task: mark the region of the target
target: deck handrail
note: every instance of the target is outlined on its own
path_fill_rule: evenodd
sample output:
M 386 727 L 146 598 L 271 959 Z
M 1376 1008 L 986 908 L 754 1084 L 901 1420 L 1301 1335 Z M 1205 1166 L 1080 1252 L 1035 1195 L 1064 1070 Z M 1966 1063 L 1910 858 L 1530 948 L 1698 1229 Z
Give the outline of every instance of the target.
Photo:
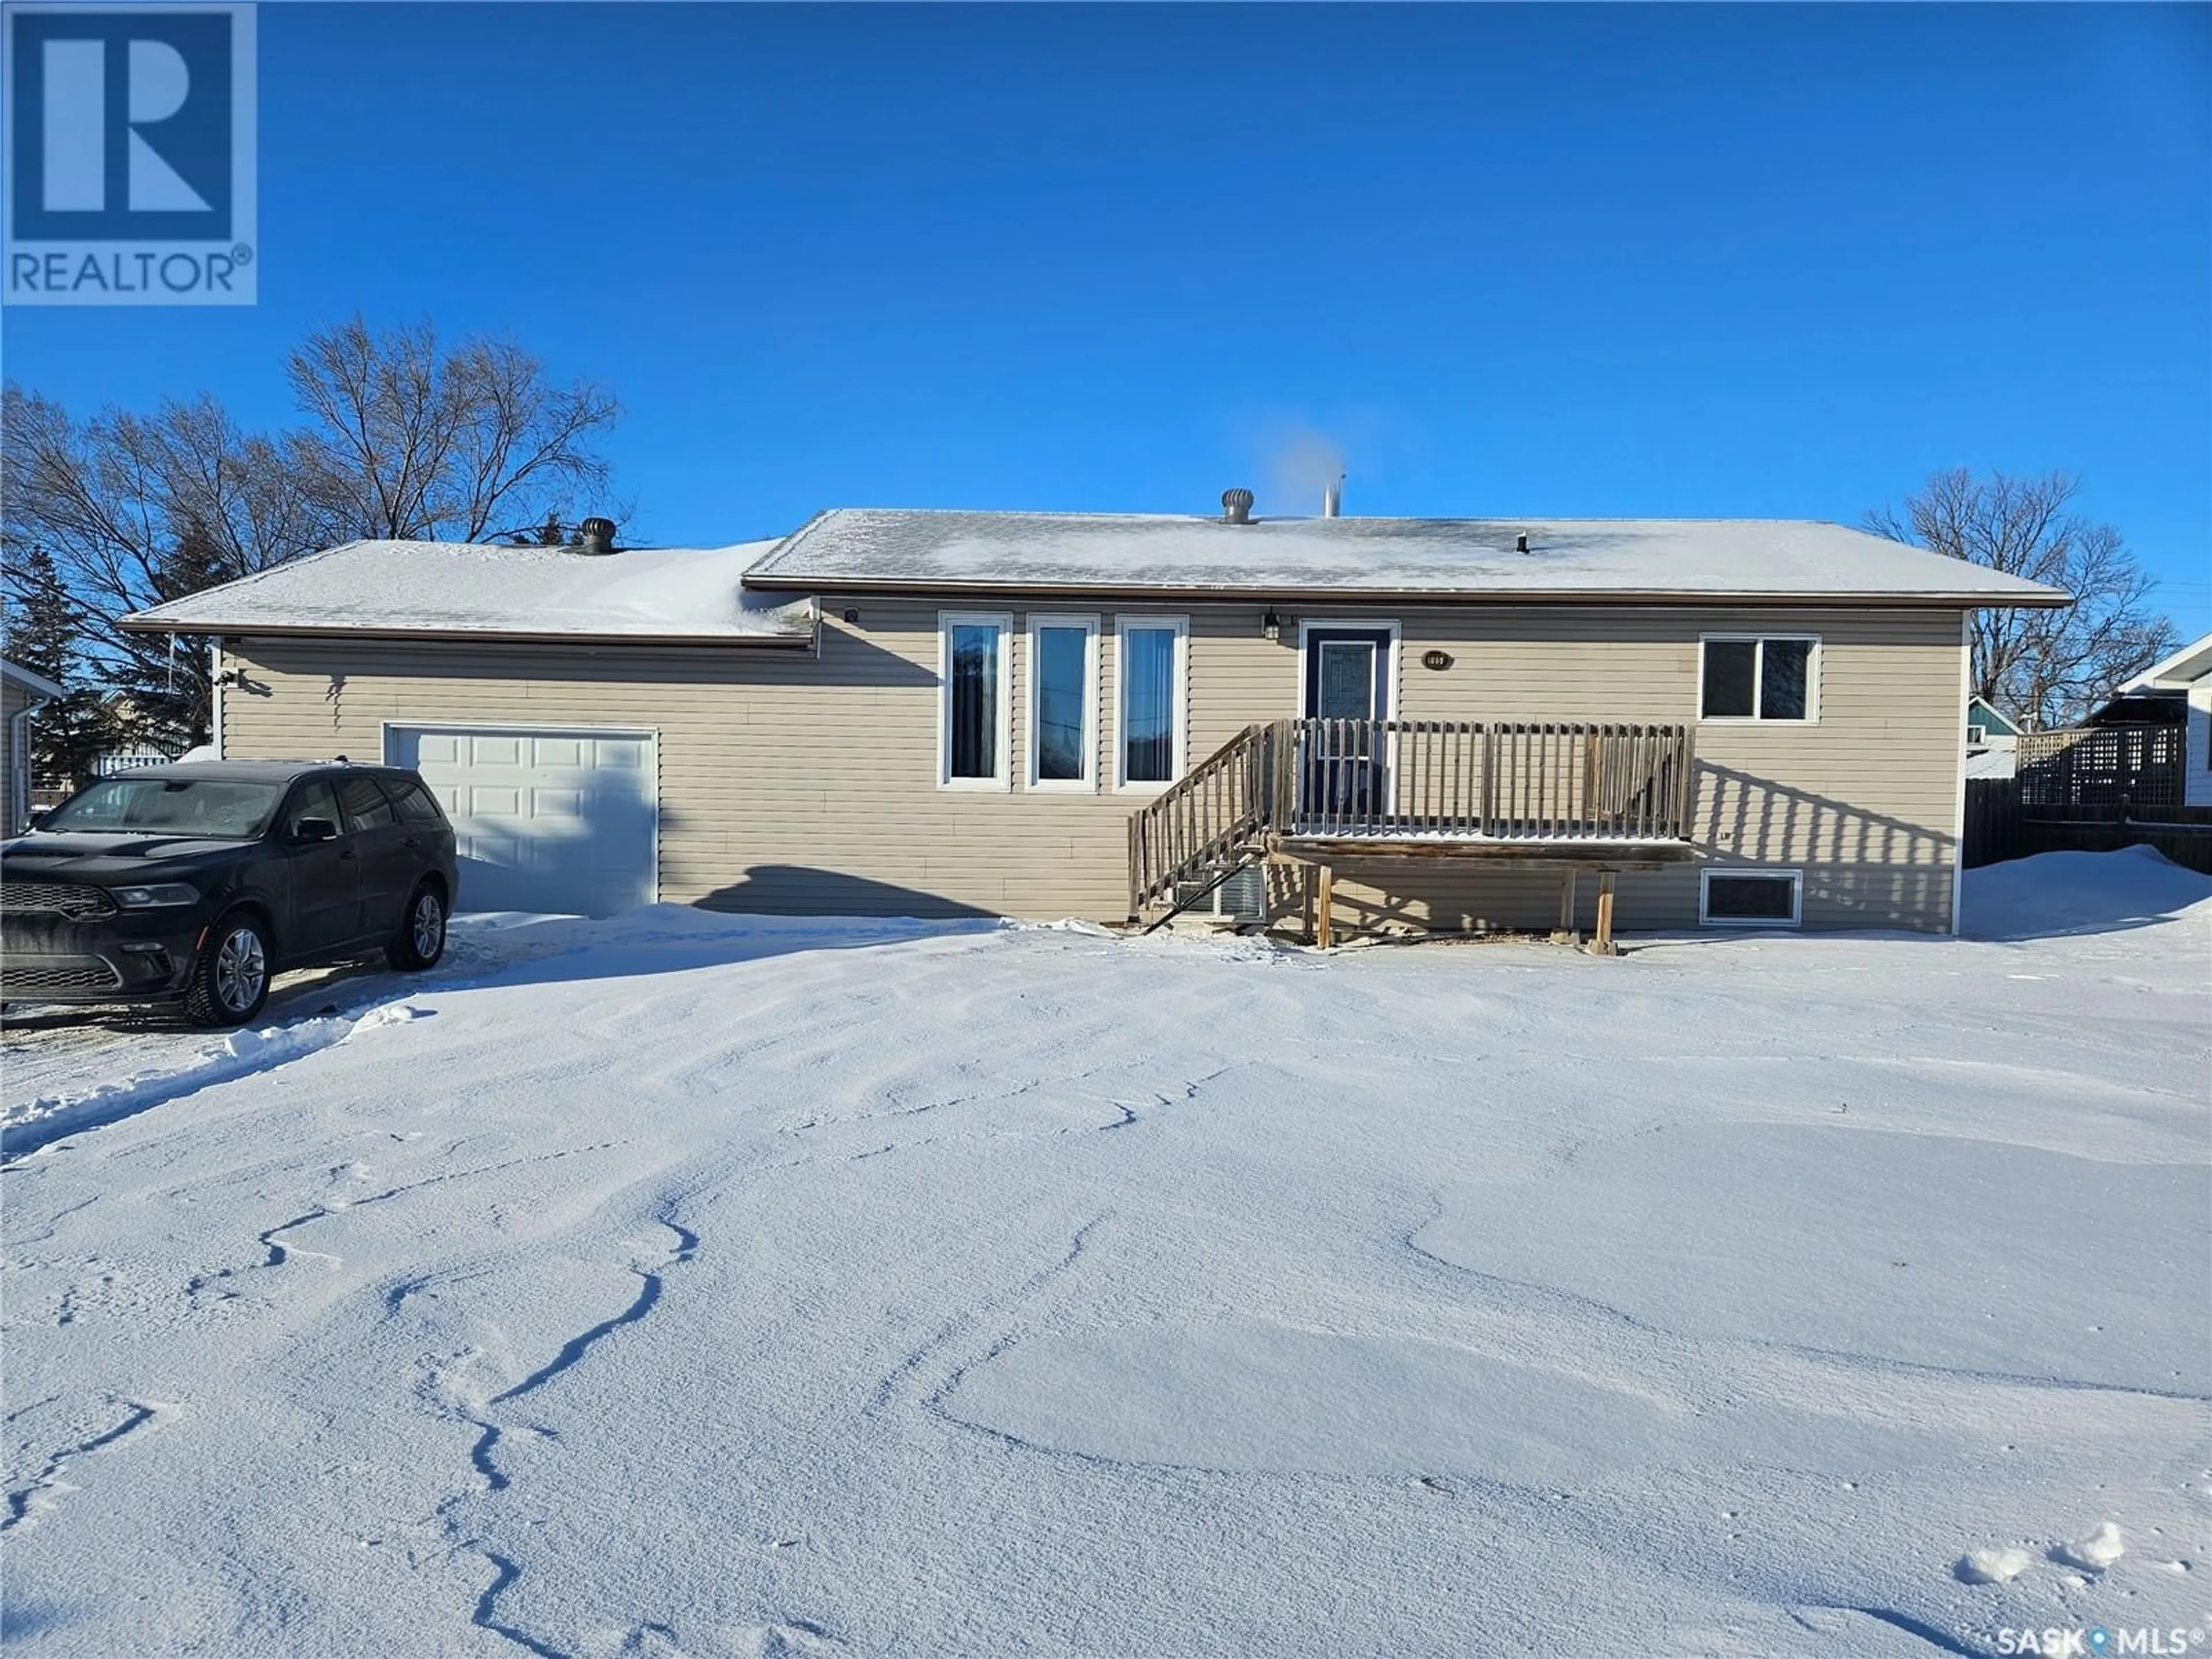
M 1297 837 L 1362 840 L 1443 839 L 1674 841 L 1686 839 L 1692 811 L 1693 736 L 1686 724 L 1627 722 L 1506 722 L 1304 720 L 1294 723 L 1297 780 L 1292 810 L 1273 822 L 1277 833 Z
M 1666 842 L 1687 840 L 1694 806 L 1693 728 L 1683 723 L 1421 721 L 1309 719 L 1251 724 L 1131 816 L 1129 829 L 1130 914 L 1256 858 L 1283 840 L 1375 842 Z
M 1272 815 L 1273 763 L 1268 735 L 1289 723 L 1252 723 L 1132 815 L 1128 823 L 1131 915 L 1218 860 L 1231 856 L 1265 829 Z

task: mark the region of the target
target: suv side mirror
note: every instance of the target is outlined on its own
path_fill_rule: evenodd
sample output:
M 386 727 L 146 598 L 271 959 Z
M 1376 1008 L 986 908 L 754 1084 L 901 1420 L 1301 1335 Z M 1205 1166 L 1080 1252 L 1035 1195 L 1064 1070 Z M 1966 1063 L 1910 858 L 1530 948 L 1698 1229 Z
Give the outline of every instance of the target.
M 295 841 L 304 843 L 320 842 L 336 839 L 338 834 L 337 825 L 330 819 L 316 817 L 307 817 L 296 821 L 294 835 Z

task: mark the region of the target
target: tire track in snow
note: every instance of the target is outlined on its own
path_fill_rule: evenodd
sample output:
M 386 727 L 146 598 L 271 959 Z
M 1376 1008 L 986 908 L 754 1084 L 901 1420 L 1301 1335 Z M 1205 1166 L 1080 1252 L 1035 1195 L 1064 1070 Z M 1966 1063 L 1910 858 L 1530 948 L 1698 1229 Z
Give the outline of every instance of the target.
M 0 1516 L 0 1533 L 9 1532 L 33 1517 L 36 1505 L 40 1495 L 61 1487 L 61 1474 L 70 1462 L 110 1448 L 149 1424 L 170 1407 L 150 1402 L 124 1401 L 130 1408 L 120 1423 L 51 1455 L 38 1475 L 27 1486 L 7 1493 L 5 1516 Z
M 1091 1236 L 1113 1212 L 1103 1212 L 1077 1229 L 1064 1255 L 1001 1295 L 987 1299 L 975 1308 L 948 1321 L 896 1365 L 878 1384 L 863 1414 L 878 1416 L 894 1403 L 903 1384 L 914 1377 L 936 1354 L 945 1352 L 987 1316 L 1000 1308 L 1026 1302 L 1059 1277 L 1072 1270 L 1086 1249 Z M 971 1427 L 940 1410 L 942 1402 L 969 1370 L 997 1356 L 1015 1340 L 1018 1333 L 1011 1331 L 994 1342 L 981 1358 L 957 1368 L 921 1403 L 932 1415 L 964 1428 Z
M 398 1185 L 357 1199 L 325 1203 L 255 1235 L 267 1255 L 261 1267 L 283 1267 L 294 1253 L 337 1263 L 343 1258 L 298 1245 L 286 1246 L 276 1242 L 276 1235 L 446 1182 L 557 1161 L 572 1156 L 618 1148 L 627 1143 L 612 1141 L 512 1158 L 459 1170 L 447 1171 Z M 387 1310 L 396 1310 L 395 1291 L 401 1301 L 410 1289 L 420 1289 L 422 1280 L 386 1292 Z M 191 1289 L 205 1281 L 196 1280 Z
M 1748 1351 L 1865 1375 L 2151 1400 L 2196 1406 L 2212 1405 L 2212 1395 L 2052 1376 L 1943 1365 L 1874 1354 L 1754 1338 L 1711 1339 Z M 1656 1325 L 1612 1304 L 1577 1291 L 1485 1272 L 1431 1252 L 1418 1242 L 1419 1235 L 1446 1214 L 1440 1194 L 1431 1195 L 1432 1215 L 1398 1237 L 1404 1247 L 1435 1269 L 1501 1291 L 1510 1311 L 1549 1311 L 1614 1325 L 1672 1348 L 1710 1340 Z
M 1918 1639 L 1940 1653 L 1962 1659 L 1996 1659 L 1996 1656 L 1987 1648 L 1969 1645 L 1939 1627 L 1911 1615 L 1891 1608 L 1831 1603 L 1832 1611 L 1853 1613 Z
M 500 1467 L 495 1455 L 507 1430 L 489 1417 L 493 1408 L 526 1398 L 568 1373 L 613 1333 L 644 1320 L 660 1304 L 667 1270 L 695 1260 L 702 1244 L 699 1236 L 674 1219 L 675 1200 L 669 1200 L 658 1210 L 653 1221 L 676 1237 L 677 1245 L 655 1267 L 630 1267 L 641 1281 L 637 1297 L 623 1311 L 599 1322 L 566 1340 L 551 1358 L 516 1383 L 484 1401 L 474 1412 L 457 1411 L 453 1415 L 478 1432 L 467 1454 L 476 1484 L 472 1491 L 457 1493 L 440 1505 L 438 1513 L 455 1546 L 476 1554 L 492 1569 L 494 1577 L 477 1601 L 471 1616 L 472 1625 L 544 1659 L 568 1659 L 568 1656 L 499 1618 L 501 1601 L 523 1575 L 524 1568 L 478 1537 L 462 1538 L 455 1510 L 471 1497 L 489 1497 L 508 1490 L 512 1480 Z M 393 1314 L 425 1281 L 416 1279 L 395 1286 L 384 1297 L 387 1314 Z
M 53 1095 L 8 1109 L 0 1116 L 0 1159 L 13 1164 L 67 1137 L 118 1121 L 216 1085 L 266 1073 L 343 1042 L 359 1032 L 422 1017 L 404 994 L 349 1013 L 313 1016 L 286 1024 L 237 1031 L 206 1048 L 180 1068 L 137 1075 L 118 1083 L 105 1083 L 82 1095 Z

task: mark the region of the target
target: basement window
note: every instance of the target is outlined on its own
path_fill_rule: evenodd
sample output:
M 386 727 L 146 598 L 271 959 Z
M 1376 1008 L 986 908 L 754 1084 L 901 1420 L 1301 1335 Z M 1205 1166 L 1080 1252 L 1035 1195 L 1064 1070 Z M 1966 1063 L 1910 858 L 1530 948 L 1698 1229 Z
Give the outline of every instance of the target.
M 1700 637 L 1700 720 L 1808 723 L 1817 719 L 1819 644 L 1818 638 L 1710 635 Z
M 940 617 L 940 786 L 947 788 L 1003 789 L 1010 787 L 1011 672 L 1008 644 L 1012 618 L 1006 614 L 941 613 Z
M 1701 872 L 1700 922 L 1703 926 L 1792 927 L 1801 925 L 1802 878 L 1802 871 L 1757 871 L 1709 868 Z

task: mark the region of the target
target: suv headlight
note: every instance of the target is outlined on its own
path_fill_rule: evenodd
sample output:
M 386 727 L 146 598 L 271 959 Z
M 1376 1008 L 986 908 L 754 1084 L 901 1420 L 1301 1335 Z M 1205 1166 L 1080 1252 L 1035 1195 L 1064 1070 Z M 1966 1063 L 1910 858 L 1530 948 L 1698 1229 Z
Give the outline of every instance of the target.
M 131 908 L 185 906 L 198 902 L 201 897 L 199 890 L 188 884 L 171 883 L 110 889 L 112 897 L 119 906 Z

